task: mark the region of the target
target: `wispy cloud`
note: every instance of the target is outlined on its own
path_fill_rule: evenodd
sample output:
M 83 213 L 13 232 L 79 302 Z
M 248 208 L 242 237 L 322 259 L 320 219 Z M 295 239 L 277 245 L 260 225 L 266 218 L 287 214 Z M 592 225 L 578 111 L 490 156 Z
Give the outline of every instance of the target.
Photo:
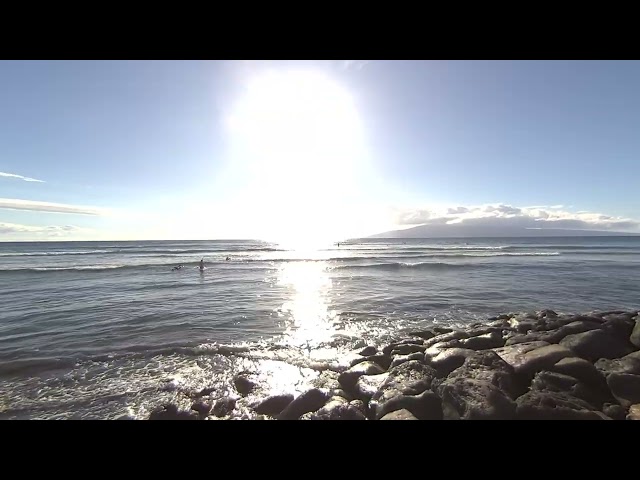
M 343 69 L 345 70 L 350 69 L 363 70 L 361 69 L 372 61 L 369 60 L 343 60 L 341 64 Z
M 4 172 L 0 172 L 0 177 L 14 178 L 28 182 L 46 183 L 45 182 L 45 181 L 33 178 L 20 175 L 16 174 L 8 173 Z
M 444 208 L 429 208 L 395 209 L 395 223 L 401 227 L 423 225 L 459 225 L 491 227 L 516 227 L 542 229 L 564 229 L 618 231 L 640 231 L 640 221 L 633 219 L 585 211 L 573 212 L 565 210 L 562 205 L 544 206 L 520 207 L 504 204 L 486 204 L 473 206 L 459 206 Z
M 108 213 L 107 209 L 96 207 L 72 205 L 48 202 L 36 201 L 17 199 L 0 198 L 0 209 L 18 210 L 25 211 L 41 212 L 63 214 L 70 214 L 96 216 L 104 215 Z
M 0 235 L 20 238 L 44 240 L 54 238 L 58 239 L 72 237 L 81 234 L 89 234 L 94 230 L 72 225 L 61 225 L 39 226 L 26 225 L 0 222 Z

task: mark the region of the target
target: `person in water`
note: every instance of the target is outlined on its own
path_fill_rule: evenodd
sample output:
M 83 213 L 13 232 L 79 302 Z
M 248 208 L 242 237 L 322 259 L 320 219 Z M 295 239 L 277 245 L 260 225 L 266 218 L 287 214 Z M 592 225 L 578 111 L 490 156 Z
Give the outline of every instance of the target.
M 203 257 L 200 262 L 200 264 L 199 268 L 201 271 L 204 270 L 204 262 Z
M 229 261 L 230 259 L 230 258 L 228 255 L 226 258 L 226 261 Z

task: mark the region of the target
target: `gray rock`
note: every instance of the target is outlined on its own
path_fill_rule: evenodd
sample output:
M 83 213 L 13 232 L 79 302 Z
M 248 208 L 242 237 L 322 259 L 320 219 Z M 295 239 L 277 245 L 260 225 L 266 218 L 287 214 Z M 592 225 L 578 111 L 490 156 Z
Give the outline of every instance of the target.
M 289 394 L 280 394 L 271 396 L 260 402 L 254 409 L 257 413 L 263 415 L 276 416 L 282 412 L 294 399 L 293 395 Z
M 429 347 L 425 351 L 425 358 L 433 358 L 441 353 L 446 350 L 454 348 L 460 348 L 461 342 L 460 340 L 455 339 L 444 342 L 439 342 Z
M 600 323 L 585 321 L 574 321 L 554 330 L 546 331 L 541 331 L 531 332 L 525 335 L 521 335 L 510 338 L 506 343 L 506 345 L 535 341 L 544 341 L 551 344 L 554 343 L 558 343 L 567 336 L 573 334 L 580 333 L 601 328 L 602 327 Z
M 640 349 L 640 317 L 635 320 L 635 322 L 634 327 L 630 336 L 630 341 L 635 347 Z
M 303 393 L 286 406 L 278 416 L 278 420 L 294 420 L 306 413 L 314 412 L 322 408 L 329 399 L 330 395 L 328 391 L 316 388 L 314 388 Z
M 614 420 L 624 420 L 627 413 L 625 409 L 621 406 L 617 404 L 605 403 L 603 406 L 602 411 L 604 414 Z
M 215 391 L 215 387 L 206 387 L 199 391 L 197 395 L 199 397 L 207 396 L 214 392 Z
M 390 370 L 388 378 L 382 383 L 370 401 L 370 407 L 374 412 L 384 407 L 384 404 L 393 398 L 402 395 L 417 395 L 429 389 L 436 374 L 434 369 L 418 361 L 408 361 Z
M 548 342 L 536 341 L 534 342 L 529 342 L 491 349 L 496 353 L 504 360 L 513 367 L 522 362 L 524 354 L 530 351 L 549 345 Z
M 365 416 L 355 405 L 351 405 L 345 398 L 334 396 L 318 411 L 311 415 L 311 420 L 366 420 Z
M 434 337 L 424 341 L 424 345 L 428 348 L 439 343 L 447 342 L 453 340 L 457 340 L 469 337 L 469 334 L 463 331 L 451 331 L 447 333 L 440 334 Z
M 397 366 L 408 361 L 416 360 L 422 362 L 424 361 L 424 354 L 420 353 L 421 352 L 417 352 L 407 355 L 401 355 L 395 356 L 389 368 L 392 368 Z
M 366 362 L 360 363 L 350 368 L 346 371 L 340 374 L 337 380 L 345 391 L 350 392 L 353 390 L 359 377 L 363 375 L 376 375 L 384 373 L 384 369 L 376 363 L 367 361 Z
M 432 358 L 427 354 L 425 354 L 425 362 L 436 370 L 438 379 L 439 378 L 445 377 L 450 373 L 463 364 L 466 358 L 475 354 L 474 350 L 458 348 L 451 348 L 441 351 L 439 354 Z
M 470 420 L 505 420 L 514 418 L 516 411 L 516 404 L 505 393 L 488 381 L 460 378 L 446 379 L 437 387 L 438 394 L 442 400 L 443 418 L 447 420 L 455 420 L 459 419 Z
M 456 369 L 448 375 L 447 380 L 460 379 L 471 379 L 481 381 L 487 381 L 506 393 L 510 398 L 514 399 L 525 392 L 527 388 L 527 384 L 521 384 L 515 376 L 513 367 L 506 362 L 497 354 L 493 351 L 481 351 L 467 357 L 464 361 L 463 365 Z
M 379 420 L 419 420 L 411 414 L 408 410 L 403 409 L 401 410 L 397 410 L 387 414 Z
M 535 390 L 553 392 L 563 392 L 580 399 L 586 402 L 595 409 L 601 409 L 604 403 L 612 398 L 606 389 L 592 388 L 575 378 L 564 374 L 544 370 L 535 374 L 531 386 L 531 390 Z
M 636 375 L 621 373 L 613 373 L 607 376 L 607 383 L 613 395 L 623 407 L 629 407 L 634 404 L 640 403 L 640 375 Z
M 634 404 L 636 405 L 632 405 L 629 409 L 629 412 L 626 418 L 628 420 L 640 420 L 640 404 Z
M 524 348 L 511 352 L 501 349 L 495 351 L 514 368 L 516 374 L 520 374 L 532 376 L 535 372 L 550 368 L 561 359 L 574 356 L 573 352 L 559 345 L 549 345 L 534 349 Z
M 193 404 L 192 403 L 191 410 L 197 411 L 200 416 L 204 417 L 208 416 L 212 409 L 212 404 L 207 402 L 201 401 Z
M 603 329 L 625 340 L 630 340 L 635 324 L 634 320 L 628 316 L 623 314 L 624 315 L 614 315 L 602 318 L 606 321 L 601 325 Z
M 585 384 L 594 388 L 600 389 L 604 387 L 605 383 L 603 375 L 599 372 L 593 364 L 586 360 L 576 357 L 568 357 L 560 360 L 550 368 L 551 371 L 570 376 L 579 380 Z
M 536 312 L 537 319 L 538 318 L 554 318 L 558 317 L 558 314 L 554 311 L 550 309 L 546 309 Z
M 358 399 L 368 402 L 380 387 L 387 379 L 390 374 L 387 373 L 376 375 L 363 375 L 358 378 L 354 391 L 354 396 Z
M 229 397 L 224 397 L 217 400 L 214 405 L 212 411 L 213 415 L 217 417 L 223 417 L 229 415 L 235 408 L 236 403 L 236 399 Z
M 359 352 L 358 351 L 359 355 L 364 356 L 369 356 L 374 355 L 378 352 L 377 351 L 376 347 L 372 346 L 367 346 Z
M 339 373 L 333 371 L 325 370 L 316 378 L 312 381 L 312 385 L 317 388 L 325 389 L 331 391 L 335 393 L 335 391 L 341 389 L 341 387 L 338 381 Z
M 640 375 L 640 352 L 635 352 L 618 359 L 601 359 L 594 363 L 596 369 L 602 373 L 605 377 L 613 373 L 624 373 Z
M 619 358 L 632 352 L 633 350 L 627 339 L 622 339 L 608 331 L 600 330 L 593 330 L 582 333 L 568 335 L 559 344 L 570 349 L 578 356 L 594 362 L 600 358 Z
M 382 404 L 375 407 L 375 417 L 379 419 L 391 412 L 398 410 L 405 409 L 411 412 L 418 420 L 442 420 L 443 414 L 441 400 L 435 393 L 430 390 L 426 390 L 418 395 L 399 395 L 394 397 Z
M 500 331 L 494 331 L 482 335 L 476 336 L 466 339 L 460 340 L 461 348 L 476 350 L 483 350 L 501 347 L 505 346 L 505 342 Z
M 172 404 L 168 404 L 157 408 L 152 411 L 149 417 L 149 420 L 198 420 L 199 416 L 196 412 L 190 411 L 180 410 L 176 405 Z
M 414 331 L 409 333 L 410 336 L 422 338 L 422 339 L 427 340 L 436 336 L 436 333 L 431 330 L 422 330 L 418 331 Z
M 532 390 L 517 399 L 517 419 L 524 420 L 604 420 L 609 418 L 601 412 L 595 411 L 589 403 L 562 392 L 553 392 Z
M 390 366 L 393 360 L 393 357 L 389 355 L 380 353 L 373 355 L 369 356 L 355 359 L 351 362 L 350 367 L 366 362 L 372 362 L 378 364 L 383 370 L 387 370 Z
M 407 355 L 418 352 L 423 352 L 427 349 L 424 345 L 410 344 L 403 344 L 405 345 L 400 345 L 394 348 L 391 352 L 391 356 L 400 355 Z
M 235 376 L 233 380 L 235 388 L 242 396 L 245 396 L 252 392 L 255 389 L 256 385 L 253 381 L 249 380 L 246 376 L 240 374 Z
M 383 348 L 382 352 L 387 355 L 390 355 L 392 351 L 402 345 L 423 345 L 424 339 L 407 339 L 401 341 L 395 342 L 388 345 Z

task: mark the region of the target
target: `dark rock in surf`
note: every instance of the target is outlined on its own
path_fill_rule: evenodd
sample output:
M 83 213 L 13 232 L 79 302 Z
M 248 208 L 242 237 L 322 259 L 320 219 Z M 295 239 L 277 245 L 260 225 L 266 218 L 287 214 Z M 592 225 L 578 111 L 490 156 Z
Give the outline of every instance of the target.
M 376 354 L 360 358 L 356 358 L 351 362 L 350 367 L 366 362 L 372 362 L 378 364 L 383 370 L 387 370 L 392 362 L 393 358 L 389 355 L 381 353 L 376 353 Z
M 516 374 L 521 374 L 532 377 L 535 372 L 550 368 L 563 358 L 571 357 L 575 356 L 572 351 L 559 345 L 552 345 L 540 346 L 541 342 L 532 342 L 527 344 L 522 344 L 496 349 L 495 351 L 499 356 L 513 367 Z
M 578 356 L 591 361 L 595 361 L 601 358 L 618 358 L 633 352 L 633 348 L 629 344 L 628 339 L 622 339 L 608 331 L 602 330 L 592 330 L 582 333 L 569 335 L 560 341 L 560 345 L 570 349 Z
M 274 395 L 267 398 L 258 404 L 254 409 L 257 413 L 263 415 L 276 416 L 282 412 L 294 399 L 293 395 L 289 394 L 282 394 L 278 395 Z
M 204 417 L 208 416 L 212 409 L 212 404 L 207 402 L 200 401 L 193 404 L 192 403 L 191 410 L 192 410 L 196 411 L 200 416 Z
M 416 360 L 422 363 L 424 362 L 424 354 L 420 353 L 421 352 L 418 352 L 407 355 L 398 355 L 394 357 L 392 362 L 389 368 L 392 368 L 397 366 L 408 361 Z
M 436 336 L 437 335 L 434 331 L 430 330 L 421 330 L 419 331 L 414 331 L 409 333 L 409 335 L 413 337 L 418 337 L 427 340 Z
M 330 395 L 328 391 L 316 388 L 314 388 L 303 393 L 286 406 L 278 416 L 278 420 L 294 420 L 306 413 L 314 412 L 322 408 L 329 399 Z
M 367 357 L 366 356 L 376 355 L 377 351 L 376 347 L 372 346 L 367 346 L 359 352 L 358 353 L 359 355 Z
M 363 375 L 375 375 L 384 373 L 384 369 L 374 362 L 365 361 L 350 368 L 338 376 L 338 381 L 343 388 L 348 392 L 352 391 L 356 384 L 359 377 Z
M 242 396 L 246 396 L 254 390 L 256 386 L 256 384 L 244 376 L 242 375 L 236 375 L 233 380 L 236 389 Z
M 504 392 L 488 381 L 463 378 L 448 379 L 447 377 L 437 388 L 437 392 L 442 401 L 443 419 L 448 420 L 505 420 L 514 418 L 516 411 L 516 403 Z
M 443 416 L 441 399 L 435 393 L 430 390 L 426 390 L 418 395 L 400 395 L 393 397 L 384 403 L 376 405 L 374 414 L 377 419 L 381 419 L 386 415 L 391 412 L 404 409 L 410 411 L 418 420 L 442 420 Z
M 379 420 L 418 420 L 411 412 L 405 409 L 397 410 L 387 414 Z
M 575 378 L 561 373 L 546 371 L 537 372 L 531 384 L 531 390 L 551 392 L 562 392 L 582 400 L 586 402 L 595 409 L 601 409 L 605 401 L 609 400 L 611 397 L 605 389 L 595 389 L 589 387 Z
M 467 357 L 464 361 L 463 365 L 454 370 L 448 375 L 447 380 L 464 379 L 470 379 L 480 381 L 485 381 L 490 383 L 507 394 L 511 399 L 515 399 L 526 391 L 527 385 L 521 382 L 515 375 L 514 368 L 493 351 L 481 351 Z
M 424 341 L 423 339 L 407 339 L 401 341 L 395 342 L 388 345 L 383 348 L 382 352 L 387 355 L 390 355 L 392 351 L 396 349 L 402 345 L 423 345 Z
M 394 348 L 391 352 L 391 356 L 400 355 L 407 355 L 418 352 L 423 352 L 427 349 L 424 345 L 410 344 L 402 344 L 404 345 L 399 345 Z
M 635 321 L 635 323 L 629 340 L 636 348 L 640 349 L 640 317 L 638 317 Z
M 570 376 L 575 378 L 587 385 L 597 389 L 602 390 L 606 385 L 604 377 L 596 368 L 593 364 L 588 361 L 578 357 L 568 357 L 560 360 L 548 369 L 551 371 Z
M 217 400 L 214 405 L 212 411 L 213 415 L 217 417 L 223 417 L 229 415 L 235 408 L 236 403 L 236 399 L 229 397 L 224 397 Z
M 482 335 L 460 340 L 460 347 L 462 348 L 474 350 L 484 350 L 493 348 L 504 347 L 505 342 L 500 331 L 494 331 Z
M 430 357 L 429 354 L 425 354 L 425 358 L 424 362 L 432 367 L 436 370 L 438 378 L 446 377 L 449 373 L 462 366 L 466 358 L 475 354 L 474 350 L 458 348 L 451 348 L 443 350 L 437 355 L 434 357 Z
M 152 411 L 149 417 L 149 420 L 198 420 L 199 418 L 197 412 L 180 410 L 176 405 L 172 404 L 168 404 L 157 408 Z
M 583 400 L 574 397 L 566 393 L 560 392 L 552 392 L 532 390 L 517 399 L 517 419 L 526 420 L 605 420 L 609 418 L 601 412 L 595 411 L 591 405 Z
M 366 418 L 362 411 L 355 405 L 349 403 L 345 398 L 334 396 L 319 410 L 309 416 L 313 420 L 366 420 Z
M 390 374 L 387 373 L 376 375 L 363 375 L 358 378 L 354 391 L 354 396 L 358 399 L 368 402 L 380 387 L 387 379 Z

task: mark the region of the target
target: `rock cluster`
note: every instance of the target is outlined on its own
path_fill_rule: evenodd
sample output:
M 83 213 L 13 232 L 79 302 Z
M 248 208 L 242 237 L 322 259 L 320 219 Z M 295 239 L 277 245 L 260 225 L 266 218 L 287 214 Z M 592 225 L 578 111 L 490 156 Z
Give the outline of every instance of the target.
M 299 395 L 283 394 L 265 398 L 254 405 L 255 412 L 275 419 L 346 420 L 429 420 L 485 419 L 562 420 L 640 419 L 640 318 L 637 311 L 595 312 L 577 315 L 559 315 L 549 309 L 534 313 L 505 314 L 489 319 L 486 324 L 475 324 L 468 328 L 457 330 L 439 327 L 410 333 L 410 337 L 379 348 L 372 345 L 360 350 L 350 366 L 322 388 L 314 388 Z M 222 398 L 211 404 L 201 401 L 194 404 L 190 413 L 168 405 L 151 413 L 150 419 L 198 419 L 211 415 L 223 417 L 233 410 L 236 400 Z M 239 375 L 234 381 L 238 393 L 244 396 L 253 390 L 254 383 Z

